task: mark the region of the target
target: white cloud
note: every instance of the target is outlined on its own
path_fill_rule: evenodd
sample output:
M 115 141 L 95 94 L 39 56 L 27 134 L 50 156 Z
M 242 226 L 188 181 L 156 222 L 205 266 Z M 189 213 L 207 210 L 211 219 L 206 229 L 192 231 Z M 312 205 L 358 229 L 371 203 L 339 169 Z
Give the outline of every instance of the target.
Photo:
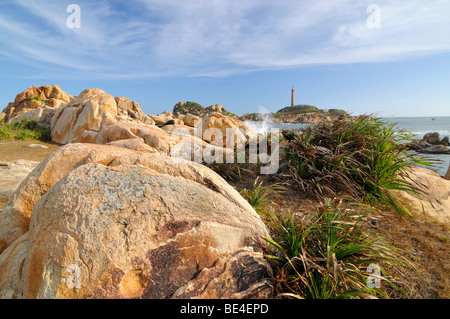
M 317 64 L 336 64 L 395 60 L 419 54 L 430 54 L 450 51 L 450 18 L 450 0 L 377 1 L 381 11 L 381 29 L 369 29 L 365 23 L 369 15 L 366 8 L 373 1 L 325 0 L 308 1 L 276 0 L 136 0 L 126 2 L 127 7 L 119 8 L 112 2 L 105 0 L 93 2 L 78 1 L 82 11 L 82 28 L 77 30 L 67 28 L 65 23 L 69 14 L 65 10 L 69 2 L 48 0 L 38 1 L 15 0 L 7 9 L 16 14 L 8 15 L 0 9 L 0 29 L 5 39 L 0 46 L 0 54 L 7 52 L 18 59 L 44 62 L 48 66 L 56 65 L 65 67 L 82 76 L 88 75 L 92 78 L 136 78 L 170 76 L 227 76 L 260 70 L 281 69 Z

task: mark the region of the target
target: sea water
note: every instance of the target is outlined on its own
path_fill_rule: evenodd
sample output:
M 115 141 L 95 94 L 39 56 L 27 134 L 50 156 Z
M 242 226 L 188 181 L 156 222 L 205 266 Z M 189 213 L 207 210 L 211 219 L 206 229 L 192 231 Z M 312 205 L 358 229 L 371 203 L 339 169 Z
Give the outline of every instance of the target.
M 425 134 L 431 132 L 439 132 L 441 140 L 445 136 L 450 136 L 450 117 L 388 117 L 381 120 L 391 124 L 395 124 L 397 129 L 409 131 L 413 135 L 412 139 L 422 139 Z M 287 130 L 300 129 L 306 127 L 311 124 L 299 123 L 271 123 L 269 119 L 263 122 L 256 122 L 246 121 L 246 124 L 257 133 L 262 133 L 267 132 L 272 128 L 277 128 L 281 130 Z M 444 176 L 449 167 L 450 159 L 450 155 L 419 154 L 414 152 L 414 156 L 429 159 L 432 164 L 430 168 L 437 172 L 439 175 Z

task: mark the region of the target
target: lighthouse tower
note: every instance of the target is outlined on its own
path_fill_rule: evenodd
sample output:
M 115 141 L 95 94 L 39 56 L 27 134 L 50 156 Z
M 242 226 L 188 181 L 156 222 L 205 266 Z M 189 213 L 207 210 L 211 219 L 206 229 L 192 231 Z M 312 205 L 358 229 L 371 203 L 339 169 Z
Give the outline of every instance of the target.
M 291 106 L 292 108 L 295 104 L 295 91 L 294 87 L 292 87 L 291 96 Z

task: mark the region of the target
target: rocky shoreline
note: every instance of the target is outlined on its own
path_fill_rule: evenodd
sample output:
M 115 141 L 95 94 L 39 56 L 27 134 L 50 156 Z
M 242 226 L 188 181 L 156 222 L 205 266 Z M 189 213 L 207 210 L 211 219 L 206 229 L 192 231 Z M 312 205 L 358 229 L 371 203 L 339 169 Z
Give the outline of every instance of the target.
M 0 174 L 17 171 L 17 181 L 9 185 L 8 202 L 0 214 L 0 298 L 211 298 L 273 298 L 274 290 L 268 279 L 273 270 L 265 258 L 265 239 L 270 237 L 269 229 L 249 203 L 225 179 L 208 167 L 196 162 L 172 157 L 173 151 L 179 146 L 194 153 L 196 147 L 211 152 L 247 144 L 259 137 L 244 122 L 217 105 L 198 115 L 183 111 L 184 102 L 176 105 L 177 112 L 148 115 L 143 113 L 138 103 L 124 97 L 114 97 L 100 89 L 87 89 L 74 98 L 55 86 L 29 87 L 4 109 L 0 118 L 8 122 L 19 122 L 25 117 L 48 127 L 53 141 L 62 146 L 41 162 L 0 163 Z M 401 194 L 417 213 L 444 223 L 450 223 L 450 182 L 427 169 L 415 168 L 411 176 L 411 181 L 424 185 L 431 196 L 424 207 L 420 201 L 407 194 Z M 227 129 L 235 133 L 232 144 L 226 139 Z M 425 148 L 435 136 L 430 136 L 421 147 Z M 445 178 L 450 180 L 450 166 Z
M 193 131 L 202 125 L 202 133 L 211 128 L 222 134 L 228 128 L 236 131 L 235 143 L 244 143 L 258 136 L 242 122 L 215 111 L 200 118 L 190 114 L 176 116 L 167 112 L 157 116 L 144 114 L 137 103 L 123 97 L 113 97 L 100 89 L 86 89 L 76 97 L 67 96 L 58 86 L 45 86 L 24 91 L 5 109 L 2 118 L 9 122 L 19 121 L 26 117 L 50 128 L 52 141 L 64 145 L 30 172 L 10 198 L 0 216 L 0 298 L 270 298 L 272 290 L 266 279 L 270 268 L 262 253 L 262 239 L 269 236 L 268 230 L 254 210 L 233 187 L 206 166 L 189 161 L 180 161 L 169 156 L 176 145 L 182 143 L 207 147 L 227 147 L 225 139 L 196 136 Z M 74 268 L 78 271 L 80 281 L 73 283 L 69 280 Z M 170 134 L 176 129 L 187 135 Z

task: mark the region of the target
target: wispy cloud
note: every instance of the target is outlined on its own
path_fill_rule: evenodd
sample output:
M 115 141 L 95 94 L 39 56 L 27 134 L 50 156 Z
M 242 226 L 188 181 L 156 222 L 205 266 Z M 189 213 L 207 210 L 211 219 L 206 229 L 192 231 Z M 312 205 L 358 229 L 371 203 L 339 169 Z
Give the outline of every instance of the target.
M 281 69 L 317 64 L 337 64 L 396 60 L 420 54 L 430 54 L 450 51 L 450 21 L 446 15 L 450 10 L 450 0 L 377 1 L 381 11 L 381 29 L 368 29 L 366 22 L 369 15 L 367 8 L 373 1 L 360 1 L 340 0 L 333 1 L 249 0 L 240 1 L 224 0 L 133 0 L 119 5 L 117 1 L 52 1 L 48 0 L 36 1 L 16 0 L 0 6 L 0 30 L 2 37 L 0 53 L 9 59 L 27 60 L 31 64 L 41 62 L 43 67 L 58 67 L 71 72 L 73 76 L 88 76 L 92 78 L 110 78 L 125 79 L 168 76 L 216 76 L 220 77 L 260 70 Z M 75 2 L 81 7 L 82 29 L 70 29 L 65 25 L 68 14 L 65 8 Z

